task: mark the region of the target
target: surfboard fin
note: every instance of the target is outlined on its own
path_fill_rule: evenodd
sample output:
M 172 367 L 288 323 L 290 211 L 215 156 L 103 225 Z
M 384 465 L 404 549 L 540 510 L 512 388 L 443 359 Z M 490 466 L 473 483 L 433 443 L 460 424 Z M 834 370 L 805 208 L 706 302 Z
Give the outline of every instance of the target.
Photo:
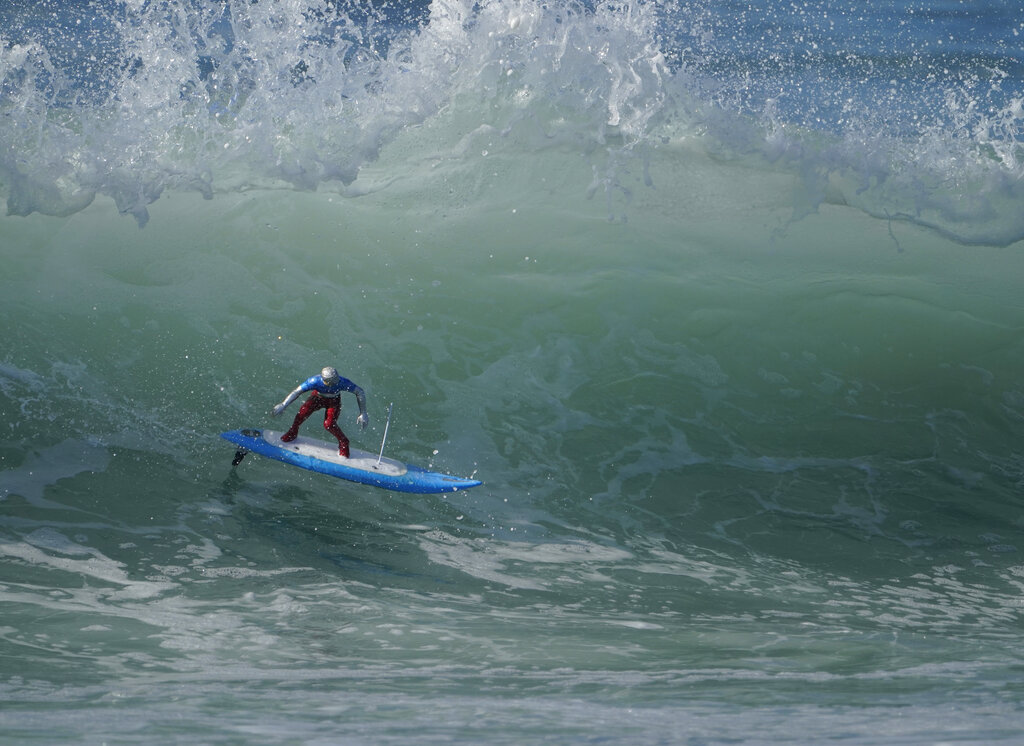
M 247 455 L 248 451 L 245 449 L 239 448 L 236 452 L 232 461 L 232 466 L 236 466 L 240 464 L 244 457 Z

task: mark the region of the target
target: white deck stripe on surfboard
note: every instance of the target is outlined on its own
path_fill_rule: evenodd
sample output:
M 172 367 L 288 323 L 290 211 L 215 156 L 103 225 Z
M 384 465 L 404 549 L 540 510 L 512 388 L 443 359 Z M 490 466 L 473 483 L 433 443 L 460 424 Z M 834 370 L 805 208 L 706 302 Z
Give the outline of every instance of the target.
M 294 441 L 286 442 L 280 440 L 282 433 L 263 429 L 262 436 L 265 441 L 273 446 L 316 459 L 368 472 L 393 476 L 401 476 L 408 471 L 406 466 L 400 462 L 389 458 L 382 458 L 378 465 L 378 455 L 356 449 L 350 448 L 350 458 L 339 456 L 337 443 L 332 443 L 299 435 Z

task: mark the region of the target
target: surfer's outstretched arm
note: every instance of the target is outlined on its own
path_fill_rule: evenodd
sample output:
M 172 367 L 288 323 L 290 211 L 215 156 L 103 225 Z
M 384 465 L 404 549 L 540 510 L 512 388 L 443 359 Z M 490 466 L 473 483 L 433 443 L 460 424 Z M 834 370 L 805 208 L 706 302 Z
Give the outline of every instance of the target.
M 365 429 L 369 422 L 366 406 L 366 399 L 365 394 L 362 388 L 358 386 L 354 386 L 352 393 L 355 395 L 360 412 L 357 421 L 361 428 Z
M 304 392 L 303 386 L 300 385 L 287 396 L 287 398 L 280 403 L 274 406 L 272 412 L 274 416 L 280 415 L 284 410 L 290 404 Z

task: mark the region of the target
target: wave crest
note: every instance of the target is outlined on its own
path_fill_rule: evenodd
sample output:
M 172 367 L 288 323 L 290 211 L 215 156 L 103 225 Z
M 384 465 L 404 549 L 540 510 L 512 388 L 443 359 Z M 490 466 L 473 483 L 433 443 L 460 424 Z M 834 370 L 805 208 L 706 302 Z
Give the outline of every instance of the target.
M 214 193 L 272 186 L 312 190 L 328 185 L 343 192 L 398 134 L 453 109 L 453 157 L 472 158 L 454 145 L 483 126 L 503 137 L 516 132 L 525 158 L 552 147 L 573 148 L 594 163 L 589 192 L 615 192 L 618 174 L 639 161 L 644 174 L 650 158 L 667 157 L 663 144 L 685 139 L 714 158 L 791 172 L 800 185 L 792 200 L 795 220 L 828 201 L 850 205 L 881 218 L 913 221 L 964 243 L 1009 244 L 1024 237 L 1024 147 L 1024 95 L 1014 95 L 1020 81 L 991 58 L 959 65 L 948 81 L 937 77 L 948 58 L 871 56 L 862 38 L 844 58 L 822 40 L 830 23 L 811 23 L 806 53 L 726 36 L 726 24 L 750 19 L 719 16 L 713 3 L 575 2 L 437 0 L 395 8 L 335 0 L 295 0 L 279 3 L 195 0 L 113 2 L 87 18 L 50 1 L 8 12 L 0 46 L 0 184 L 11 214 L 70 215 L 103 194 L 144 225 L 150 205 L 169 189 Z M 899 74 L 918 81 L 884 89 L 881 79 Z M 924 84 L 940 92 L 941 104 L 921 93 Z M 771 19 L 786 37 L 782 16 Z

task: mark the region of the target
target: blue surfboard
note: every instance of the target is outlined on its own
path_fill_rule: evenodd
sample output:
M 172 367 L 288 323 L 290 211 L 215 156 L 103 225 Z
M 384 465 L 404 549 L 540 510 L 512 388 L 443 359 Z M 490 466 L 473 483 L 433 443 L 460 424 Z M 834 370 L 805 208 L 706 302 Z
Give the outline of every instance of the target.
M 453 492 L 479 486 L 483 482 L 435 472 L 356 449 L 350 449 L 350 458 L 339 456 L 337 444 L 301 436 L 287 443 L 279 439 L 282 433 L 267 430 L 243 429 L 221 433 L 221 437 L 241 447 L 239 453 L 250 452 L 312 471 L 355 482 L 396 491 L 423 494 Z M 236 456 L 236 465 L 242 456 Z

